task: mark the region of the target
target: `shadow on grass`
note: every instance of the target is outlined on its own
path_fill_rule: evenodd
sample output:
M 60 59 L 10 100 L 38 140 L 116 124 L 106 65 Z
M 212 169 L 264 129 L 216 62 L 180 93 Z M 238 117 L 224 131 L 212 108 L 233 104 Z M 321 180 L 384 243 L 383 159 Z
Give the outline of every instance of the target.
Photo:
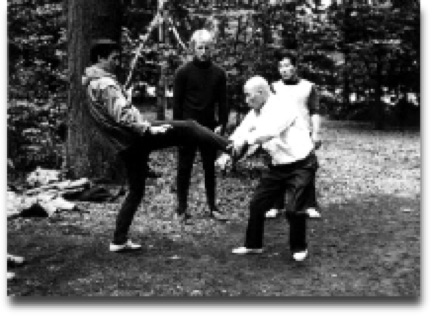
M 267 221 L 265 227 L 265 253 L 258 256 L 235 256 L 230 253 L 231 249 L 242 244 L 246 225 L 246 219 L 222 224 L 201 219 L 192 227 L 168 231 L 139 231 L 140 240 L 144 245 L 143 252 L 126 254 L 111 254 L 107 249 L 114 218 L 112 214 L 106 221 L 111 226 L 95 232 L 92 224 L 85 221 L 64 221 L 49 225 L 48 221 L 38 220 L 22 225 L 20 229 L 9 232 L 8 247 L 11 252 L 26 256 L 29 264 L 16 270 L 19 279 L 8 284 L 8 294 L 17 296 L 10 301 L 17 305 L 90 304 L 210 304 L 214 303 L 231 304 L 353 304 L 357 303 L 376 304 L 419 304 L 420 286 L 420 203 L 416 200 L 394 196 L 368 195 L 355 200 L 323 206 L 323 220 L 309 222 L 310 257 L 303 263 L 297 263 L 292 260 L 287 247 L 288 226 L 283 218 Z M 145 212 L 140 212 L 139 221 L 146 221 Z M 121 297 L 114 300 L 107 298 L 113 296 Z M 247 212 L 242 209 L 235 212 Z

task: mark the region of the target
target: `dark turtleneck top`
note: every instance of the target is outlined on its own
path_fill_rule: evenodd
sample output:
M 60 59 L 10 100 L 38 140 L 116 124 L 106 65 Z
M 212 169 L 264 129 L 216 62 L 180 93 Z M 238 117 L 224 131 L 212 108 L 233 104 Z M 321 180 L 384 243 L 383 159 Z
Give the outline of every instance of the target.
M 294 85 L 299 83 L 299 78 L 297 77 L 292 78 L 287 80 L 288 79 L 281 79 L 284 84 L 289 85 Z
M 192 119 L 203 125 L 212 129 L 221 124 L 224 132 L 228 118 L 228 111 L 226 99 L 226 74 L 224 70 L 214 63 L 210 61 L 201 62 L 195 59 L 181 66 L 176 70 L 174 82 L 174 98 L 173 119 L 180 120 Z

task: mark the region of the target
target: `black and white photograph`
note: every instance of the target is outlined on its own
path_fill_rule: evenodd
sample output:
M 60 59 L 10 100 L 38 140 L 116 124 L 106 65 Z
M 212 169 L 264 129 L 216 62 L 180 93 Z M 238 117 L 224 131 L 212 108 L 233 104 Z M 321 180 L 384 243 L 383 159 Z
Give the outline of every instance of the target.
M 5 295 L 17 305 L 29 298 L 87 298 L 182 299 L 192 303 L 200 300 L 280 302 L 297 299 L 390 299 L 414 304 L 422 297 L 422 238 L 421 79 L 421 8 L 417 0 L 7 0 L 7 92 L 7 138 L 5 186 L 7 278 Z

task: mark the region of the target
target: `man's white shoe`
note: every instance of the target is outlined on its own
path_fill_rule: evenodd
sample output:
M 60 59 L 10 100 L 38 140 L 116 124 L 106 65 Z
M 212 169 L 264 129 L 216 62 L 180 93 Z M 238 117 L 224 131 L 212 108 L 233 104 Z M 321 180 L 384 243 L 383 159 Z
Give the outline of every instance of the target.
M 16 277 L 15 273 L 13 272 L 11 272 L 7 271 L 7 280 L 10 281 L 14 280 Z
M 270 210 L 266 212 L 265 217 L 268 218 L 276 218 L 278 216 L 279 210 L 277 209 L 270 209 Z
M 321 214 L 314 208 L 308 208 L 306 211 L 309 218 L 316 219 L 317 219 L 321 218 Z
M 142 246 L 138 244 L 133 243 L 131 240 L 127 240 L 127 242 L 123 244 L 119 245 L 111 243 L 109 247 L 109 250 L 112 252 L 128 252 L 141 250 Z
M 16 266 L 20 266 L 24 264 L 25 262 L 25 261 L 24 257 L 17 256 L 9 254 L 7 254 L 7 263 L 9 267 L 9 265 Z
M 264 251 L 263 250 L 262 248 L 257 248 L 255 249 L 243 247 L 239 247 L 232 250 L 232 253 L 235 254 L 241 255 L 252 254 L 260 254 Z
M 308 250 L 303 250 L 305 251 L 297 252 L 293 253 L 293 258 L 294 260 L 299 262 L 305 260 L 308 254 Z
M 226 171 L 231 164 L 231 157 L 228 155 L 224 153 L 216 160 L 215 165 L 217 168 L 223 171 Z

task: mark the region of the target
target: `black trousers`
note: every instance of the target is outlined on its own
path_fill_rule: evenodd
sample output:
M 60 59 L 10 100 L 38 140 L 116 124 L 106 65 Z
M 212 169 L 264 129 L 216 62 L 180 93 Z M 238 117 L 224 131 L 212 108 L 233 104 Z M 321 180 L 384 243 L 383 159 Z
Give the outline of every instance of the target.
M 199 149 L 203 165 L 207 202 L 210 208 L 214 208 L 216 204 L 215 199 L 216 184 L 215 169 L 215 163 L 217 152 L 215 148 L 208 148 L 187 146 L 189 147 L 180 147 L 178 151 L 178 162 L 177 185 L 178 211 L 181 213 L 185 212 L 187 208 L 188 195 L 192 171 L 197 150 Z
M 306 233 L 306 223 L 307 219 L 305 211 L 306 211 L 309 191 L 309 187 L 312 183 L 318 166 L 317 159 L 313 152 L 308 157 L 302 160 L 289 164 L 277 166 L 270 166 L 268 170 L 264 173 L 255 191 L 250 204 L 250 212 L 246 234 L 245 247 L 250 248 L 263 248 L 263 241 L 265 214 L 273 205 L 276 200 L 280 196 L 285 196 L 286 210 L 286 218 L 290 226 L 289 245 L 292 252 L 302 251 L 307 249 Z
M 315 175 L 311 183 L 307 188 L 308 193 L 307 191 L 306 197 L 307 196 L 306 208 L 316 208 L 318 207 L 317 200 L 316 196 Z M 276 199 L 273 208 L 279 210 L 284 209 L 285 205 L 285 198 L 284 196 L 280 196 L 280 197 Z
M 176 146 L 197 147 L 207 149 L 220 150 L 228 153 L 227 147 L 230 143 L 228 139 L 216 134 L 192 120 L 188 121 L 160 121 L 151 123 L 154 126 L 164 124 L 169 124 L 173 127 L 163 134 L 151 135 L 149 133 L 139 139 L 136 143 L 120 154 L 125 166 L 129 190 L 127 195 L 121 206 L 117 217 L 115 230 L 113 239 L 113 243 L 118 244 L 122 244 L 127 241 L 129 229 L 136 211 L 144 196 L 148 157 L 152 151 Z
M 316 208 L 318 207 L 316 195 L 316 187 L 315 183 L 316 179 L 316 175 L 315 174 L 312 182 L 307 189 L 308 190 L 307 195 L 308 199 L 306 203 L 307 203 L 307 207 L 305 208 Z M 284 208 L 285 206 L 285 197 L 283 196 L 279 196 L 281 197 L 277 198 L 275 203 L 273 206 L 274 209 L 280 210 Z M 310 136 L 312 136 L 311 133 Z

